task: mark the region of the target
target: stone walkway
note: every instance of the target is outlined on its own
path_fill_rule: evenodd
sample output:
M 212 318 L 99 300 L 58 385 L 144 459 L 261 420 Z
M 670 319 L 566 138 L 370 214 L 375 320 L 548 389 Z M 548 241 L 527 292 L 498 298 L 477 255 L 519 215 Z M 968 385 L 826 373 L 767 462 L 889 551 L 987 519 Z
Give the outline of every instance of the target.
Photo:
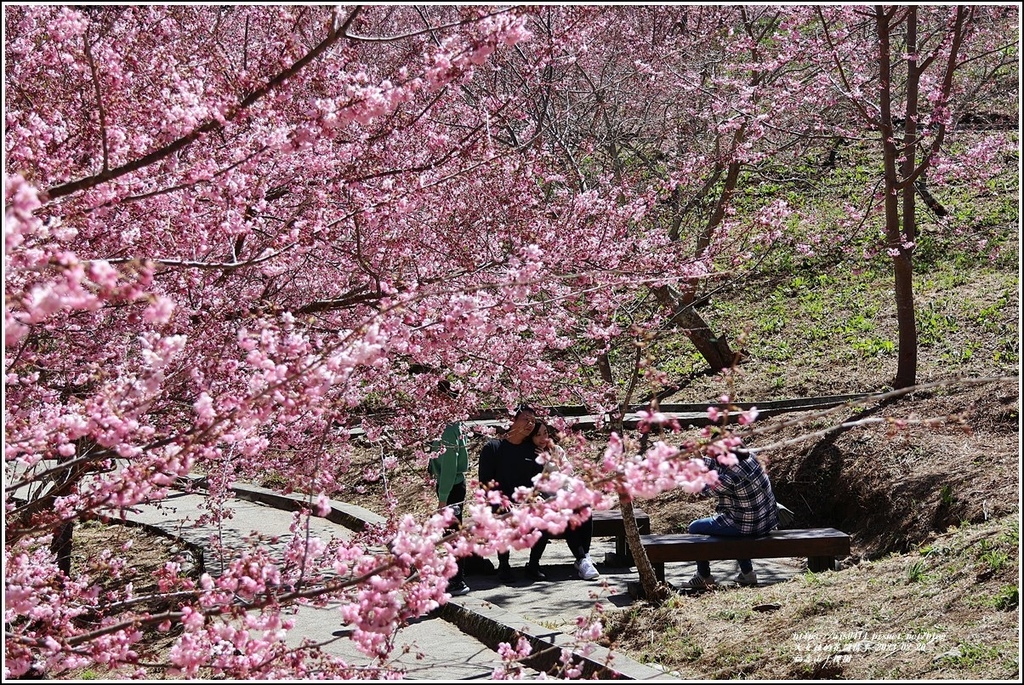
M 541 561 L 549 580 L 535 583 L 523 578 L 522 569 L 528 558 L 528 551 L 513 551 L 511 559 L 518 578 L 507 585 L 499 582 L 496 575 L 469 575 L 467 581 L 473 592 L 456 598 L 430 616 L 422 617 L 399 631 L 392 665 L 405 671 L 408 678 L 430 680 L 488 680 L 500 661 L 496 651 L 499 642 L 515 643 L 521 635 L 531 641 L 536 659 L 524 673 L 527 679 L 539 675 L 537 668 L 545 669 L 557 659 L 561 647 L 575 647 L 573 636 L 577 616 L 591 614 L 597 602 L 608 610 L 625 607 L 634 601 L 627 588 L 638 580 L 635 569 L 610 567 L 602 563 L 606 554 L 614 551 L 613 539 L 594 539 L 592 556 L 603 576 L 595 582 L 578 579 L 571 555 L 562 540 L 552 540 Z M 208 542 L 214 533 L 230 548 L 240 546 L 251 532 L 282 536 L 277 545 L 287 544 L 292 509 L 302 500 L 257 487 L 236 487 L 237 499 L 232 502 L 235 513 L 219 530 L 194 523 L 203 512 L 201 494 L 177 493 L 160 505 L 139 506 L 131 519 L 177 536 L 204 550 L 206 571 L 217 574 L 223 561 L 216 556 Z M 325 644 L 324 649 L 353 663 L 369 665 L 371 660 L 354 648 L 335 608 L 297 607 L 295 628 L 288 639 L 296 645 L 305 637 Z M 586 676 L 608 679 L 677 679 L 658 668 L 637 662 L 626 656 L 596 646 L 582 659 Z M 346 539 L 365 522 L 377 523 L 380 517 L 364 509 L 335 501 L 329 518 L 313 518 L 312 533 L 326 539 L 337 537 Z M 800 560 L 758 560 L 757 570 L 762 584 L 780 582 L 800 572 Z M 693 564 L 669 564 L 666 569 L 667 580 L 678 586 L 693 574 Z M 723 578 L 732 577 L 734 563 L 716 562 L 712 568 Z

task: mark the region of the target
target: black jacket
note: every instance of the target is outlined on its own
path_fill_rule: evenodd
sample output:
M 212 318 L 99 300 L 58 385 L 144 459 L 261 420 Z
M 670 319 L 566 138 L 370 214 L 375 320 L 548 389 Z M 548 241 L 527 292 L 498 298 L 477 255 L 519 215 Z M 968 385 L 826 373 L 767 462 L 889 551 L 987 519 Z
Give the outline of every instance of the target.
M 541 472 L 543 466 L 536 462 L 537 454 L 534 446 L 529 439 L 518 445 L 513 444 L 503 439 L 492 439 L 485 444 L 481 451 L 479 466 L 479 482 L 486 488 L 491 481 L 495 481 L 499 490 L 510 498 L 515 488 L 520 486 L 532 487 L 532 478 Z

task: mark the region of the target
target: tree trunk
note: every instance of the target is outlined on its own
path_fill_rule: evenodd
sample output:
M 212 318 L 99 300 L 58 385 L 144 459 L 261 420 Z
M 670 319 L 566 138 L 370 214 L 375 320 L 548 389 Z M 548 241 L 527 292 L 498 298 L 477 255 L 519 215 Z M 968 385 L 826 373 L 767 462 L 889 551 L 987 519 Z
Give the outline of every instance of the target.
M 732 160 L 728 166 L 725 183 L 715 208 L 703 232 L 698 238 L 695 254 L 699 259 L 709 246 L 714 232 L 725 218 L 726 211 L 735 193 L 741 169 L 741 163 Z M 737 132 L 733 145 L 733 151 L 743 142 L 746 125 L 745 122 Z
M 51 553 L 55 555 L 55 561 L 58 569 L 64 573 L 65 577 L 71 577 L 71 557 L 73 542 L 74 520 L 59 523 L 53 530 L 53 536 L 50 546 Z M 81 469 L 67 468 L 58 478 L 60 485 L 54 488 L 54 492 L 50 493 L 47 498 L 51 502 L 56 499 L 58 492 L 76 489 L 81 473 Z M 71 458 L 58 454 L 57 459 L 58 463 L 66 462 Z
M 672 312 L 671 323 L 681 327 L 684 333 L 708 364 L 711 372 L 718 372 L 732 367 L 738 360 L 729 345 L 726 335 L 716 336 L 705 321 L 692 307 L 698 288 L 698 282 L 691 280 L 684 283 L 682 293 L 668 287 L 656 288 L 655 294 L 659 302 Z M 715 231 L 724 219 L 737 187 L 742 165 L 732 159 L 726 167 L 726 177 L 715 207 L 695 245 L 695 258 L 702 258 L 710 244 Z M 731 153 L 735 152 L 745 139 L 746 121 L 735 132 L 731 145 Z M 683 219 L 680 213 L 675 219 L 670 234 L 673 239 L 678 239 L 679 222 Z M 722 170 L 721 166 L 717 166 L 711 178 L 717 180 Z M 710 185 L 706 184 L 700 195 L 710 190 Z M 678 201 L 673 204 L 678 210 Z
M 913 271 L 910 256 L 901 249 L 901 254 L 894 258 L 895 292 L 899 332 L 898 337 L 898 367 L 894 385 L 896 389 L 909 387 L 916 384 L 916 376 L 918 337 L 916 327 L 913 287 Z
M 653 566 L 649 560 L 643 547 L 635 517 L 633 504 L 631 499 L 625 492 L 619 491 L 619 498 L 620 508 L 622 515 L 626 542 L 636 565 L 644 597 L 651 603 L 656 605 L 665 601 L 669 595 L 667 587 L 657 579 Z
M 899 332 L 899 345 L 898 368 L 894 386 L 900 388 L 912 386 L 916 383 L 917 345 L 916 317 L 913 290 L 912 244 L 916 238 L 916 192 L 913 182 L 906 182 L 902 189 L 902 229 L 898 255 L 894 259 L 895 291 Z M 904 144 L 901 176 L 905 181 L 912 178 L 916 163 L 917 125 L 920 72 L 917 63 L 917 9 L 911 6 L 906 15 L 907 65 L 907 76 Z
M 684 296 L 667 285 L 655 289 L 655 295 L 660 303 L 673 312 L 669 322 L 679 327 L 706 361 L 713 372 L 721 371 L 732 367 L 739 360 L 739 356 L 733 352 L 725 335 L 716 336 L 698 313 L 693 309 L 692 304 L 681 303 Z
M 682 326 L 685 334 L 698 351 L 708 363 L 712 371 L 716 372 L 731 368 L 739 359 L 739 355 L 732 350 L 725 334 L 716 336 L 707 324 L 697 312 L 688 306 L 672 319 Z
M 631 498 L 621 487 L 618 492 L 626 542 L 637 568 L 645 598 L 653 604 L 659 604 L 669 597 L 667 587 L 657 580 L 653 567 L 642 545 Z M 627 395 L 612 415 L 610 430 L 620 435 L 624 434 L 623 418 L 630 399 Z M 598 357 L 598 365 L 603 381 L 612 388 L 613 379 L 610 364 L 605 354 Z M 647 442 L 645 433 L 641 440 L 641 452 L 645 447 Z
M 680 327 L 713 372 L 718 372 L 731 367 L 736 360 L 725 335 L 715 336 L 706 322 L 692 308 L 699 282 L 691 280 L 686 282 L 682 293 L 668 287 L 656 288 L 655 294 L 659 302 L 673 313 L 671 322 Z M 716 203 L 715 208 L 703 231 L 697 238 L 695 256 L 699 259 L 708 248 L 715 230 L 724 218 L 729 203 L 737 187 L 741 166 L 738 162 L 730 162 L 723 188 Z M 715 171 L 696 198 L 689 203 L 685 209 L 679 209 L 680 199 L 677 191 L 673 193 L 672 206 L 676 213 L 670 233 L 672 239 L 677 241 L 683 214 L 697 202 L 701 201 L 721 175 L 722 167 L 716 164 Z M 612 167 L 617 183 L 621 182 L 622 166 L 618 146 L 612 143 L 606 146 L 612 162 Z M 734 152 L 744 139 L 746 123 L 734 135 L 731 148 Z
M 626 541 L 635 562 L 644 596 L 650 604 L 659 605 L 665 601 L 670 595 L 667 585 L 658 580 L 653 567 L 641 543 L 640 536 L 636 522 L 632 502 L 626 493 L 620 490 L 619 495 L 620 506 L 623 516 Z M 648 433 L 641 435 L 640 448 L 641 454 L 645 452 L 648 446 Z
M 901 192 L 897 167 L 897 161 L 901 153 L 896 146 L 892 115 L 891 28 L 889 24 L 890 15 L 881 7 L 875 7 L 876 27 L 879 43 L 879 83 L 880 123 L 883 151 L 885 191 L 885 231 L 889 252 L 894 262 L 895 294 L 898 328 L 898 366 L 894 384 L 896 388 L 908 387 L 916 383 L 917 347 L 917 337 L 913 291 L 913 272 L 909 248 L 902 231 L 899 202 Z M 912 183 L 903 191 L 904 212 L 909 206 L 913 212 L 914 189 Z M 913 221 L 911 217 L 909 226 L 913 231 Z M 913 127 L 913 123 L 907 122 L 907 127 Z M 906 190 L 910 198 L 908 203 Z
M 68 521 L 58 526 L 55 531 L 50 546 L 50 551 L 56 556 L 56 564 L 59 570 L 63 572 L 66 577 L 70 577 L 71 573 L 71 556 L 73 544 L 74 521 Z
M 917 7 L 909 7 L 906 18 L 907 68 L 905 127 L 901 176 L 904 181 L 902 192 L 902 241 L 894 266 L 896 286 L 895 292 L 899 329 L 899 355 L 897 376 L 894 384 L 895 388 L 909 387 L 916 383 L 918 337 L 913 289 L 913 273 L 912 252 L 917 233 L 916 220 L 916 189 L 912 180 L 916 164 L 917 126 L 921 70 L 917 61 Z
M 940 219 L 948 215 L 949 213 L 937 198 L 932 195 L 927 185 L 927 179 L 926 175 L 922 173 L 914 184 L 916 190 L 926 206 Z

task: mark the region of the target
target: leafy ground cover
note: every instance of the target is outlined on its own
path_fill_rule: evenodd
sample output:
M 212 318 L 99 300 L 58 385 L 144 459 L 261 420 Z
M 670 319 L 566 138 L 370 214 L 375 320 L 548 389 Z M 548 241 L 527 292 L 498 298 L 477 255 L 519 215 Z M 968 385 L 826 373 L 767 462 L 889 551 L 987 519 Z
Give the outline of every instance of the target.
M 796 526 L 834 526 L 852 534 L 852 553 L 837 573 L 807 574 L 777 585 L 679 597 L 659 608 L 636 605 L 614 617 L 607 640 L 638 660 L 653 660 L 685 677 L 777 679 L 1015 679 L 1019 672 L 1019 432 L 1016 388 L 977 388 L 910 399 L 913 410 L 893 404 L 878 411 L 883 415 L 957 416 L 963 419 L 890 435 L 892 424 L 842 432 L 784 450 L 768 463 L 780 500 L 797 512 Z M 707 505 L 682 494 L 666 493 L 642 504 L 657 531 L 680 531 L 691 519 L 708 513 Z M 795 438 L 796 427 L 783 432 Z
M 821 679 L 904 679 L 1013 680 L 1019 676 L 1017 553 L 1019 549 L 1019 526 L 1016 514 L 976 524 L 963 524 L 936 535 L 911 552 L 845 565 L 839 573 L 803 574 L 787 582 L 765 587 L 733 589 L 694 596 L 677 596 L 657 609 L 639 603 L 617 614 L 607 640 L 635 658 L 661 663 L 684 678 Z

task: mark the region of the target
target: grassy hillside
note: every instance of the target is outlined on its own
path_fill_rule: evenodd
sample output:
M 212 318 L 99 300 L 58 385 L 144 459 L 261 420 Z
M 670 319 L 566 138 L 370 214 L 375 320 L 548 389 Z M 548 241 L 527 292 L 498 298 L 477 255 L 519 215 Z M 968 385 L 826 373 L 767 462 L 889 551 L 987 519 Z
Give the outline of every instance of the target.
M 1020 442 L 1019 381 L 969 386 L 956 380 L 1019 375 L 1019 239 L 1016 182 L 1009 185 L 976 195 L 952 191 L 942 200 L 962 224 L 958 233 L 925 218 L 915 257 L 915 299 L 919 346 L 918 382 L 942 385 L 874 406 L 838 409 L 827 415 L 792 415 L 758 421 L 754 446 L 781 445 L 762 452 L 780 500 L 797 513 L 796 527 L 834 526 L 851 534 L 853 552 L 836 573 L 806 574 L 780 585 L 676 597 L 661 608 L 638 604 L 612 617 L 607 641 L 639 660 L 658 663 L 685 678 L 813 679 L 1019 679 Z M 743 362 L 726 374 L 702 374 L 703 363 L 681 335 L 662 341 L 660 363 L 681 382 L 666 402 L 710 402 L 727 392 L 734 400 L 752 402 L 819 395 L 885 391 L 896 374 L 897 325 L 890 264 L 883 255 L 855 262 L 825 247 L 812 259 L 798 259 L 786 251 L 766 258 L 757 270 L 713 294 L 701 311 L 714 331 L 727 334 L 744 353 Z M 692 519 L 709 514 L 713 506 L 677 491 L 638 503 L 651 515 L 654 532 L 680 532 Z M 828 431 L 839 423 L 875 418 L 884 421 L 864 427 Z
M 658 663 L 685 679 L 889 679 L 1014 680 L 1019 678 L 1019 522 L 1016 514 L 981 523 L 958 525 L 911 552 L 854 564 L 837 573 L 806 573 L 787 582 L 764 587 L 735 589 L 694 596 L 677 596 L 659 608 L 636 604 L 614 615 L 607 641 L 642 661 Z
M 871 145 L 845 148 L 837 167 L 822 178 L 809 175 L 821 170 L 792 168 L 776 172 L 786 182 L 758 183 L 759 174 L 751 174 L 738 205 L 750 210 L 783 197 L 795 211 L 785 239 L 753 251 L 752 267 L 704 286 L 698 310 L 715 334 L 725 335 L 745 359 L 736 370 L 734 399 L 747 401 L 883 389 L 896 376 L 897 332 L 893 264 L 880 243 L 881 217 L 870 215 L 859 233 L 841 228 L 839 207 L 862 207 L 865 178 L 879 177 Z M 948 215 L 940 218 L 919 200 L 917 216 L 918 233 L 913 254 L 915 310 L 919 342 L 918 382 L 958 376 L 1016 375 L 1019 363 L 1019 182 L 1016 156 L 1006 158 L 1005 173 L 982 187 L 969 183 L 931 190 Z M 659 367 L 681 386 L 673 401 L 698 402 L 718 397 L 724 379 L 703 376 L 706 365 L 681 333 L 663 337 L 653 351 Z

